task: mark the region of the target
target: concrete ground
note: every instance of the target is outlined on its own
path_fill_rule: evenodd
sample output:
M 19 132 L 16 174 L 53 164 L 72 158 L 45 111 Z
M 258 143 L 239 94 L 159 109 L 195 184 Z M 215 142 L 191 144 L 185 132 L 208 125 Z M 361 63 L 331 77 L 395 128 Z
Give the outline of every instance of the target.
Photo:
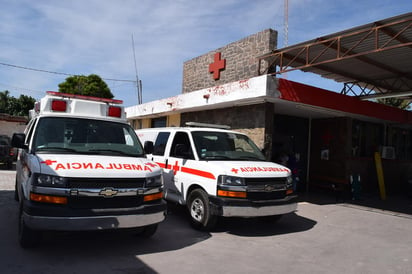
M 333 196 L 321 194 L 303 194 L 296 213 L 286 215 L 279 222 L 274 224 L 254 219 L 229 218 L 221 219 L 216 229 L 210 232 L 196 231 L 190 227 L 186 210 L 172 205 L 169 209 L 169 214 L 156 233 L 151 239 L 143 239 L 128 233 L 93 232 L 79 233 L 48 233 L 38 248 L 30 250 L 21 249 L 17 242 L 17 216 L 18 206 L 13 197 L 15 171 L 0 170 L 0 273 L 7 273 L 166 273 L 375 273 L 412 273 L 412 200 L 405 197 L 389 197 L 385 202 L 374 196 L 365 197 L 360 201 L 336 201 Z

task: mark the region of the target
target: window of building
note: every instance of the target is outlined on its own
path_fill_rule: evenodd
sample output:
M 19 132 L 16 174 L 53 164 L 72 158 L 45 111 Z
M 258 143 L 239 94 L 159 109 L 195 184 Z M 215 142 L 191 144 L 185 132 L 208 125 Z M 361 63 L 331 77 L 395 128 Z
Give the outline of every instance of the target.
M 387 141 L 388 139 L 387 145 L 393 147 L 395 151 L 395 158 L 401 160 L 411 160 L 412 158 L 412 148 L 411 144 L 412 138 L 412 132 L 408 130 L 400 128 L 390 127 L 388 128 Z
M 355 120 L 353 120 L 352 127 L 352 157 L 373 157 L 375 152 L 379 151 L 379 149 L 383 143 L 383 135 L 384 129 L 383 125 L 366 122 Z
M 162 117 L 158 118 L 153 118 L 151 121 L 151 127 L 153 128 L 166 127 L 167 123 L 167 117 Z

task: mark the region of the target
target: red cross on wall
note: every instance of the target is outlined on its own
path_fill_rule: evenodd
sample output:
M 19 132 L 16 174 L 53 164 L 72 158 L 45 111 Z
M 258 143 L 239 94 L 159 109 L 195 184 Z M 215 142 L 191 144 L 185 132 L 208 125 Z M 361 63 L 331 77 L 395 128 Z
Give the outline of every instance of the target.
M 220 70 L 221 70 L 225 69 L 226 63 L 226 59 L 221 60 L 221 54 L 220 52 L 216 52 L 214 56 L 214 62 L 210 64 L 209 65 L 209 72 L 214 74 L 213 75 L 214 80 L 219 80 L 220 78 Z

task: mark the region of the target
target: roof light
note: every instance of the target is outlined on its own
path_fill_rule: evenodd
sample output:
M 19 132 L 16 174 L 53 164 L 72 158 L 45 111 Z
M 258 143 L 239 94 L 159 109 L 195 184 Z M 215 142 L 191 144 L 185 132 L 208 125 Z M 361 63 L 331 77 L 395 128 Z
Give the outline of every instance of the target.
M 108 111 L 108 116 L 112 117 L 116 117 L 121 118 L 121 116 L 122 108 L 120 107 L 109 106 Z
M 123 104 L 123 101 L 114 99 L 104 98 L 89 96 L 73 94 L 50 91 L 45 92 L 49 95 L 57 96 L 65 98 L 70 98 L 88 100 L 99 101 L 101 102 L 117 104 Z
M 54 112 L 55 111 L 65 112 L 67 107 L 67 102 L 64 100 L 52 100 L 51 108 Z

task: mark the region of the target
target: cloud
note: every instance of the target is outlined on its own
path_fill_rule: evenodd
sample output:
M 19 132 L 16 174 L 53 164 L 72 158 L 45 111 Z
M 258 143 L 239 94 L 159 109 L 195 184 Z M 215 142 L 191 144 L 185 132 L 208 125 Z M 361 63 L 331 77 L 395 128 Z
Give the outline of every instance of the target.
M 193 0 L 124 0 L 114 1 L 80 0 L 64 1 L 42 0 L 38 1 L 26 0 L 8 1 L 0 0 L 2 24 L 0 24 L 0 62 L 51 71 L 86 75 L 94 73 L 106 78 L 135 80 L 135 71 L 131 38 L 133 34 L 139 78 L 143 81 L 143 98 L 145 102 L 179 94 L 181 89 L 183 62 L 267 28 L 276 28 L 279 32 L 279 47 L 283 46 L 283 0 L 227 0 L 221 1 Z M 394 5 L 384 0 L 352 1 L 303 0 L 289 2 L 289 44 L 305 41 L 350 27 L 409 11 L 412 4 L 405 0 L 399 1 Z M 0 90 L 8 89 L 14 97 L 22 93 L 38 98 L 42 97 L 41 91 L 58 89 L 58 84 L 64 81 L 67 75 L 50 74 L 14 68 L 0 65 Z M 128 106 L 137 101 L 135 84 L 118 81 L 106 81 L 117 99 L 123 99 Z

